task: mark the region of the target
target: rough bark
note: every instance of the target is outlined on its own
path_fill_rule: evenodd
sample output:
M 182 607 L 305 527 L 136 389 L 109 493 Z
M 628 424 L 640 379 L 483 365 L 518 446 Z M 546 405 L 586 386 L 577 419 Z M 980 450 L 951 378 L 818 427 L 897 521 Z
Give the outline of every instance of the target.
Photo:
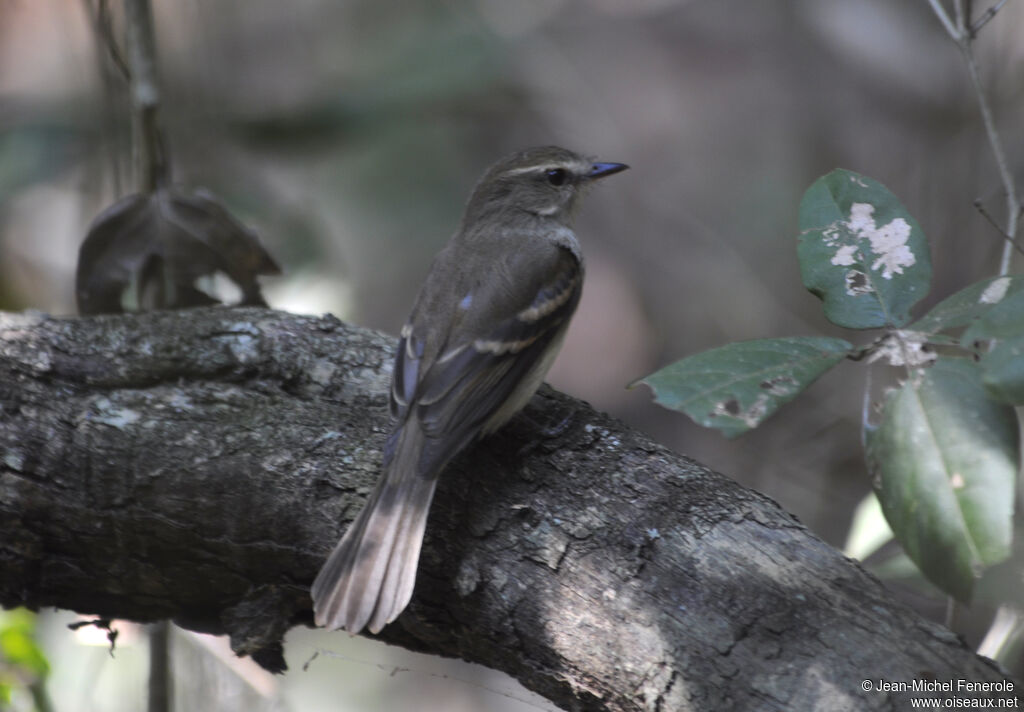
M 956 636 L 896 603 L 877 580 L 817 538 L 774 503 L 572 399 L 544 387 L 524 415 L 456 460 L 445 474 L 434 502 L 413 603 L 380 637 L 387 641 L 504 670 L 568 710 L 828 710 L 905 709 L 911 693 L 864 692 L 861 681 L 952 680 L 956 697 L 956 680 L 1003 682 L 1004 672 L 966 648 Z M 373 484 L 388 423 L 386 397 L 393 339 L 328 318 L 300 317 L 263 309 L 212 309 L 70 319 L 0 312 L 0 604 L 57 607 L 143 621 L 171 618 L 189 629 L 229 633 L 237 653 L 252 655 L 268 667 L 283 666 L 280 638 L 291 625 L 311 623 L 307 586 Z

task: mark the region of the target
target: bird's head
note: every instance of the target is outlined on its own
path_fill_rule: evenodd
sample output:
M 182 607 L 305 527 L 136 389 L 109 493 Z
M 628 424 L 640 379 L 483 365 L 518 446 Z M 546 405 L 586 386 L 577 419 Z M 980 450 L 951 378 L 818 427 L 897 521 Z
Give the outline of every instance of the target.
M 579 199 L 596 180 L 629 168 L 625 164 L 596 162 L 566 149 L 553 146 L 526 149 L 511 155 L 494 164 L 479 181 L 468 203 L 466 217 L 477 217 L 493 211 L 516 210 L 566 223 L 571 221 L 579 205 Z

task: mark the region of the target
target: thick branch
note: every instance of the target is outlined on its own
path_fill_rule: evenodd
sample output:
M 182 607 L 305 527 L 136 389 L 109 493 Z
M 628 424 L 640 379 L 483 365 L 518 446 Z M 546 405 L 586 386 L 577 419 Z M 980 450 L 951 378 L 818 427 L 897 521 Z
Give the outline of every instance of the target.
M 413 603 L 381 639 L 502 669 L 567 709 L 605 710 L 812 709 L 905 709 L 909 693 L 863 692 L 862 680 L 1003 680 L 1000 669 L 967 649 L 957 637 L 897 604 L 873 577 L 811 534 L 770 500 L 656 444 L 578 401 L 545 389 L 520 418 L 452 463 L 435 498 Z M 374 482 L 387 423 L 386 396 L 392 339 L 326 318 L 299 317 L 260 309 L 204 310 L 69 319 L 0 313 L 0 605 L 60 606 L 101 615 L 147 620 L 171 617 L 189 628 L 231 633 L 235 650 L 280 665 L 280 638 L 290 626 L 311 621 L 307 586 Z M 542 437 L 535 421 L 553 424 L 570 422 L 557 437 Z

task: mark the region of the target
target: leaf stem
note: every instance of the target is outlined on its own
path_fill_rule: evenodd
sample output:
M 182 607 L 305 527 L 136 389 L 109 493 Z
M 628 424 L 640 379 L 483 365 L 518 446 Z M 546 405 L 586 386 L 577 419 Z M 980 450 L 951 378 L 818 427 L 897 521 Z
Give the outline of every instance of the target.
M 871 408 L 872 374 L 873 371 L 869 366 L 866 371 L 864 394 L 862 403 L 861 426 L 860 437 L 862 450 L 866 451 L 867 447 L 867 438 L 869 431 L 873 430 L 870 420 Z

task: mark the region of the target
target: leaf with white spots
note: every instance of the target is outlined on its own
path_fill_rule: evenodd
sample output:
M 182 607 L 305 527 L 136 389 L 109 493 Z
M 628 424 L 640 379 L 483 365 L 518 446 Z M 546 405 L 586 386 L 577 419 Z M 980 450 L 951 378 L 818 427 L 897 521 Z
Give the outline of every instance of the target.
M 657 403 L 667 408 L 683 412 L 700 425 L 718 429 L 727 437 L 735 437 L 757 426 L 780 407 L 795 397 L 826 371 L 851 354 L 853 346 L 846 340 L 820 337 L 789 337 L 738 342 L 687 357 L 640 380 L 652 389 Z
M 903 548 L 930 581 L 963 602 L 970 599 L 974 582 L 984 569 L 1006 559 L 1010 552 L 1019 447 L 1018 424 L 1013 408 L 992 402 L 984 391 L 978 367 L 968 359 L 939 358 L 931 368 L 915 370 L 911 378 L 889 394 L 883 407 L 881 422 L 867 433 L 867 461 L 885 517 Z
M 945 330 L 969 326 L 976 320 L 984 316 L 987 312 L 1011 297 L 1024 292 L 1024 277 L 1016 276 L 1003 276 L 983 280 L 969 286 L 945 299 L 935 306 L 923 317 L 909 327 L 910 330 L 932 334 Z
M 873 363 L 877 361 L 885 361 L 891 366 L 906 366 L 917 367 L 925 365 L 935 360 L 937 355 L 934 351 L 928 348 L 927 335 L 917 331 L 893 329 L 887 332 L 876 344 L 867 357 L 867 363 Z
M 1018 278 L 1000 277 L 992 283 L 998 284 L 1000 280 L 1013 280 L 1000 297 L 974 319 L 960 337 L 962 346 L 971 347 L 978 342 L 988 342 L 988 346 L 983 348 L 979 366 L 982 372 L 982 381 L 989 396 L 1001 402 L 1014 405 L 1024 405 L 1024 284 L 1024 279 Z
M 961 344 L 968 346 L 979 341 L 1009 339 L 1024 336 L 1024 290 L 1006 296 L 997 303 L 993 305 L 970 324 L 961 337 Z
M 887 189 L 877 181 L 840 168 L 814 182 L 805 193 L 800 204 L 798 257 L 805 287 L 823 300 L 826 317 L 835 324 L 849 328 L 872 328 L 905 325 L 909 319 L 909 309 L 928 292 L 931 275 L 930 256 L 926 239 L 916 221 Z

